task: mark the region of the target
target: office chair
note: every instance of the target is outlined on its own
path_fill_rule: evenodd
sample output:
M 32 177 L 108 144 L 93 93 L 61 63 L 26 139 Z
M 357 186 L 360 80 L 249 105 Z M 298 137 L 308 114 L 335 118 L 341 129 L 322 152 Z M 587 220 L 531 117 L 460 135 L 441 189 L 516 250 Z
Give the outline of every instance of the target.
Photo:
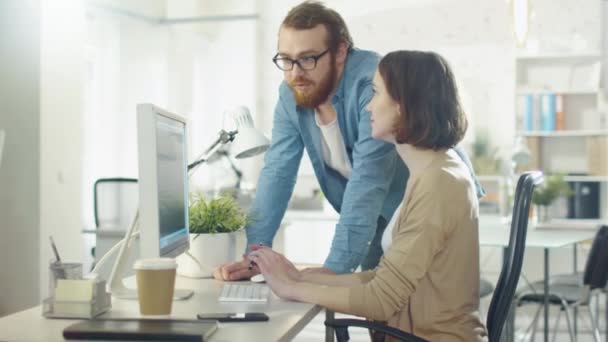
M 95 224 L 97 229 L 125 229 L 129 225 L 138 206 L 138 183 L 137 179 L 127 178 L 101 178 L 96 181 L 94 185 L 94 212 Z
M 560 305 L 560 310 L 556 322 L 556 330 L 557 328 L 562 311 L 565 313 L 569 334 L 572 341 L 576 341 L 576 335 L 572 325 L 569 310 L 580 307 L 586 307 L 592 325 L 594 340 L 600 342 L 600 337 L 598 317 L 595 318 L 590 304 L 591 298 L 604 291 L 608 280 L 608 226 L 604 225 L 598 231 L 595 237 L 587 259 L 582 279 L 565 276 L 554 278 L 549 284 L 549 297 L 548 302 L 552 305 Z M 545 299 L 544 293 L 534 291 L 534 287 L 543 287 L 543 281 L 532 283 L 532 291 L 528 291 L 520 294 L 517 300 L 517 306 L 531 303 L 540 304 L 539 308 L 536 313 L 531 326 L 533 336 L 536 331 L 536 324 Z
M 118 230 L 125 231 L 129 226 L 138 207 L 138 183 L 137 179 L 127 178 L 100 178 L 94 184 L 93 197 L 94 195 L 94 216 L 96 229 Z M 95 246 L 91 250 L 91 254 L 95 259 Z M 95 262 L 92 266 L 94 268 Z
M 490 305 L 486 321 L 489 342 L 498 342 L 509 311 L 511 307 L 523 263 L 528 223 L 529 210 L 533 191 L 543 180 L 542 172 L 537 171 L 531 171 L 522 174 L 518 181 L 515 194 L 509 242 L 497 284 Z M 326 321 L 325 325 L 334 329 L 338 342 L 349 341 L 348 327 L 352 326 L 371 329 L 383 333 L 388 337 L 407 342 L 422 342 L 426 340 L 379 322 L 356 319 L 335 319 Z

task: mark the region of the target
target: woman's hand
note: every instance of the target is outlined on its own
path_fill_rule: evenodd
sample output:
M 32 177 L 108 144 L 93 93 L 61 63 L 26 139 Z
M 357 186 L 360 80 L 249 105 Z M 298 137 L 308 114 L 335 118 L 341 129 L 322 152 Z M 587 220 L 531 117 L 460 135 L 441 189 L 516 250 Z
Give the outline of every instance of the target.
M 300 272 L 296 269 L 294 265 L 281 254 L 274 251 L 268 247 L 258 246 L 250 246 L 251 252 L 248 256 L 249 260 L 255 262 L 257 266 L 264 276 L 266 281 L 274 293 L 281 298 L 290 299 L 295 299 L 293 291 L 296 284 L 301 278 Z
M 275 263 L 274 266 L 280 269 L 287 274 L 290 279 L 294 281 L 301 281 L 302 277 L 301 271 L 300 271 L 294 266 L 292 262 L 288 260 L 285 256 L 279 253 L 272 250 L 271 248 L 258 245 L 250 245 L 249 247 L 251 251 L 269 250 Z

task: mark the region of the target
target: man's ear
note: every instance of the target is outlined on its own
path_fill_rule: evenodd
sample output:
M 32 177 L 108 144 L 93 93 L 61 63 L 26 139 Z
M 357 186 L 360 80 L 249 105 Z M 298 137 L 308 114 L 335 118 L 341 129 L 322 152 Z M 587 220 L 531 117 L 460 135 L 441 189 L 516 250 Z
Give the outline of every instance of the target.
M 339 64 L 344 64 L 348 52 L 348 48 L 346 43 L 343 42 L 339 44 L 338 49 L 336 53 L 336 62 Z

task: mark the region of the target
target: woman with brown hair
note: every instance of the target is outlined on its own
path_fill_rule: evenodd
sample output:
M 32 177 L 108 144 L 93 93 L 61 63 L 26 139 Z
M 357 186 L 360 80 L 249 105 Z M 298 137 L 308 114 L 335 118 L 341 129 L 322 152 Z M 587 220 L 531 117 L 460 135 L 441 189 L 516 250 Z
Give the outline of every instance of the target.
M 343 275 L 301 273 L 283 256 L 266 247 L 249 247 L 254 251 L 247 257 L 256 263 L 274 293 L 283 298 L 318 304 L 338 312 L 353 314 L 375 320 L 387 321 L 389 325 L 431 341 L 486 341 L 486 331 L 478 316 L 479 296 L 478 204 L 475 187 L 468 169 L 452 148 L 463 138 L 467 125 L 466 117 L 462 111 L 453 74 L 444 59 L 435 53 L 412 51 L 397 51 L 388 54 L 381 60 L 373 80 L 374 95 L 368 106 L 371 116 L 372 134 L 374 138 L 394 143 L 398 153 L 409 169 L 410 173 L 402 203 L 384 233 L 382 241 L 384 256 L 375 270 Z

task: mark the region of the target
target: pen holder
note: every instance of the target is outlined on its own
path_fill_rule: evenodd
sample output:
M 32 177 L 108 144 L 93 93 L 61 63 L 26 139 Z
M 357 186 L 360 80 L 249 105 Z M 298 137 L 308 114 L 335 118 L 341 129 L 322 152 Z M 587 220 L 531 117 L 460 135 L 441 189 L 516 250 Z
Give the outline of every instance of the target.
M 82 263 L 71 263 L 51 262 L 49 265 L 49 297 L 43 300 L 43 316 L 55 318 L 93 318 L 104 312 L 108 311 L 111 307 L 111 295 L 106 292 L 106 282 L 98 278 L 87 279 L 83 279 Z
M 43 316 L 49 318 L 60 318 L 73 319 L 77 318 L 92 319 L 111 309 L 111 294 L 106 292 L 106 282 L 102 280 L 94 280 L 92 295 L 89 299 L 83 300 L 83 298 L 58 298 L 53 295 L 43 300 L 42 311 Z M 83 284 L 91 280 L 80 279 L 75 282 L 83 282 Z

